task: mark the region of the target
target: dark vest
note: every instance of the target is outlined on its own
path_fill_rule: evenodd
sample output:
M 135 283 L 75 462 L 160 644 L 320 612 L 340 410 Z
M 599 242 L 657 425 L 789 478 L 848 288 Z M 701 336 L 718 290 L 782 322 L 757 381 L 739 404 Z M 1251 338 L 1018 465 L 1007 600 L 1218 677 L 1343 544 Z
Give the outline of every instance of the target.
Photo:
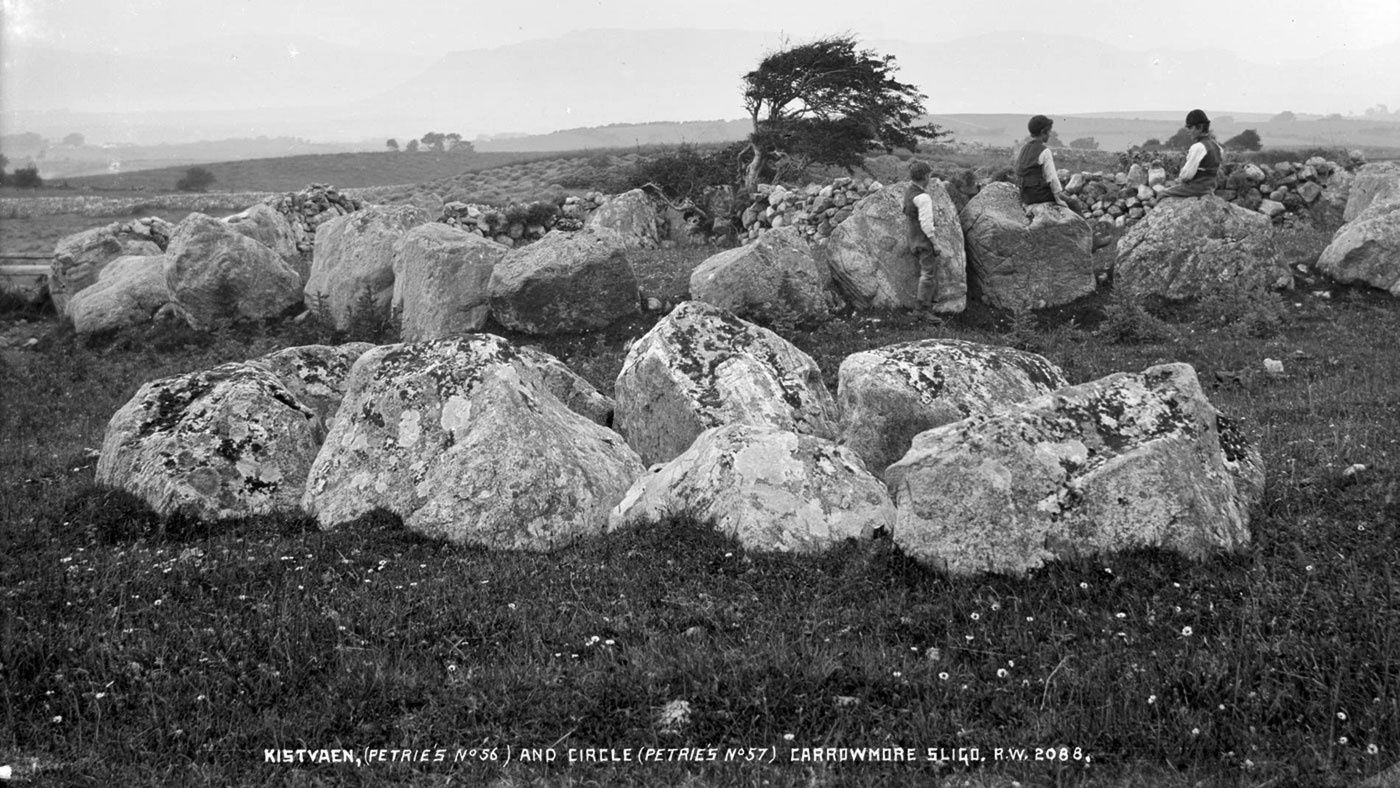
M 1196 141 L 1202 143 L 1206 150 L 1205 156 L 1199 164 L 1196 173 L 1191 182 L 1199 182 L 1204 181 L 1215 182 L 1223 159 L 1223 150 L 1220 144 L 1206 133 L 1198 136 Z
M 1016 170 L 1019 181 L 1021 201 L 1027 205 L 1054 201 L 1054 193 L 1046 180 L 1038 158 L 1046 148 L 1045 144 L 1037 139 L 1032 139 L 1022 147 L 1017 159 Z
M 907 221 L 908 241 L 911 248 L 915 250 L 920 250 L 933 248 L 933 243 L 924 233 L 920 225 L 918 208 L 914 201 L 917 196 L 926 192 L 916 184 L 911 184 L 905 193 L 903 211 Z

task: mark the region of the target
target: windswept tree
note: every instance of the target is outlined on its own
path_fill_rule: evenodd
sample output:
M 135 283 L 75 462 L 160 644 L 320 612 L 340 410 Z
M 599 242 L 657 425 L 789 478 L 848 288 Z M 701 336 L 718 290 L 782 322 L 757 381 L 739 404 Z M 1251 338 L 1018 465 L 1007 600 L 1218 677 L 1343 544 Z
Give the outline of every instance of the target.
M 398 152 L 400 148 L 398 141 L 394 138 L 390 138 L 386 140 L 385 146 L 388 150 L 394 152 Z
M 894 79 L 897 68 L 894 56 L 858 49 L 856 40 L 849 35 L 831 37 L 771 53 L 743 78 L 745 105 L 754 127 L 742 156 L 747 160 L 744 184 L 749 191 L 755 190 L 765 168 L 781 157 L 793 160 L 796 170 L 817 163 L 853 168 L 861 164 L 866 153 L 879 148 L 888 153 L 899 147 L 915 151 L 920 140 L 932 140 L 948 135 L 933 124 L 914 125 L 925 113 L 922 95 L 915 86 Z

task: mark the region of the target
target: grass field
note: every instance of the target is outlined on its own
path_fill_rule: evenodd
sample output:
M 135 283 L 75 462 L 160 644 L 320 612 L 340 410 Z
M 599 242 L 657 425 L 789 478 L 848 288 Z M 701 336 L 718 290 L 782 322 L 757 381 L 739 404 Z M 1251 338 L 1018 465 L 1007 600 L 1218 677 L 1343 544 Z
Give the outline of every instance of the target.
M 1192 363 L 1217 406 L 1239 422 L 1263 452 L 1269 478 L 1246 552 L 1197 564 L 1154 550 L 1051 565 L 1024 578 L 946 578 L 917 567 L 884 539 L 806 558 L 748 552 L 697 522 L 667 522 L 605 536 L 547 555 L 495 552 L 429 543 L 383 512 L 327 534 L 299 513 L 212 523 L 159 517 L 127 493 L 94 485 L 94 453 L 109 417 L 144 381 L 333 337 L 312 324 L 247 327 L 206 335 L 146 329 L 86 344 L 55 323 L 35 353 L 6 352 L 0 374 L 0 763 L 31 785 L 798 786 L 1345 786 L 1400 760 L 1400 342 L 1400 302 L 1379 292 L 1315 283 L 1280 298 L 1227 293 L 1192 305 L 1129 304 L 1103 292 L 1068 307 L 1016 319 L 979 305 L 935 328 L 896 313 L 847 316 L 788 336 L 817 359 L 832 390 L 840 359 L 859 350 L 932 335 L 1014 346 L 1045 354 L 1076 383 L 1169 360 Z M 603 331 L 538 340 L 497 332 L 553 353 L 609 394 L 627 347 L 656 317 L 627 319 Z M 665 251 L 633 257 L 647 294 L 678 299 L 705 251 Z M 914 762 L 813 763 L 813 748 L 898 748 Z M 1290 263 L 1313 263 L 1328 237 L 1319 231 L 1285 234 Z M 362 765 L 274 761 L 344 748 Z M 1265 374 L 1264 358 L 1282 359 L 1285 375 Z M 523 747 L 555 760 L 522 763 Z M 632 762 L 569 762 L 589 755 Z

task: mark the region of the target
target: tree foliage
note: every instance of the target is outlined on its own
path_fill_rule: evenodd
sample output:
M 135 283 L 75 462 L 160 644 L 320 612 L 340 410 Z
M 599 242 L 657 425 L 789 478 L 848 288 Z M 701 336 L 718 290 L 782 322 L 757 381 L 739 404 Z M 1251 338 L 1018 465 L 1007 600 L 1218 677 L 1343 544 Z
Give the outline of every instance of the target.
M 646 159 L 635 165 L 631 174 L 630 188 L 649 186 L 659 190 L 668 201 L 699 203 L 706 187 L 737 182 L 736 147 L 743 147 L 743 142 L 736 145 L 706 152 L 688 144 L 682 144 L 673 152 Z
M 85 138 L 83 134 L 75 132 L 67 135 L 63 138 L 62 144 L 66 146 L 75 147 L 82 147 L 85 143 Z
M 924 113 L 923 95 L 915 86 L 897 81 L 894 76 L 897 67 L 894 56 L 859 49 L 852 36 L 835 36 L 771 53 L 743 78 L 744 102 L 753 124 L 747 151 L 748 163 L 745 184 L 752 191 L 764 167 L 774 158 L 790 158 L 798 169 L 818 163 L 849 167 L 859 165 L 865 153 L 878 149 L 890 152 L 897 148 L 916 150 L 920 140 L 933 140 L 947 135 L 935 125 L 914 125 Z
M 390 138 L 386 140 L 385 145 L 387 149 L 394 152 L 398 152 L 400 148 L 398 141 L 394 138 Z
M 1257 131 L 1251 129 L 1247 129 L 1239 134 L 1229 139 L 1224 143 L 1224 147 L 1235 150 L 1252 151 L 1259 151 L 1262 146 L 1261 139 Z
M 40 176 L 36 165 L 31 165 L 21 168 L 17 168 L 6 180 L 6 184 L 21 188 L 38 188 L 43 186 L 43 180 Z
M 1189 148 L 1196 140 L 1195 133 L 1188 128 L 1183 127 L 1177 130 L 1172 137 L 1168 138 L 1162 146 L 1170 149 L 1185 148 Z
M 1083 150 L 1097 150 L 1101 147 L 1094 137 L 1082 137 L 1072 140 L 1069 144 L 1070 149 Z
M 421 143 L 426 146 L 437 152 L 443 152 L 446 140 L 446 135 L 436 132 L 428 132 L 421 137 Z
M 413 139 L 408 141 L 405 147 L 405 151 L 411 153 L 416 153 L 420 147 L 419 140 Z
M 215 177 L 212 172 L 202 167 L 192 167 L 187 169 L 185 173 L 176 183 L 176 187 L 179 191 L 188 192 L 206 192 L 215 181 Z

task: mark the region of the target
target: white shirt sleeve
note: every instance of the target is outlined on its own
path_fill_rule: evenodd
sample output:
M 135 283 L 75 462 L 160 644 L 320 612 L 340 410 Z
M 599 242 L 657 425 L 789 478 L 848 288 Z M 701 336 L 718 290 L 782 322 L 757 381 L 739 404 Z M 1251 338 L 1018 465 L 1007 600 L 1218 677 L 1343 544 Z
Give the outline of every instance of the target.
M 918 217 L 919 225 L 924 234 L 931 240 L 935 238 L 936 228 L 933 217 L 933 203 L 930 195 L 922 193 L 915 196 L 914 203 L 918 211 Z
M 1181 181 L 1188 181 L 1195 177 L 1198 167 L 1203 160 L 1206 154 L 1206 146 L 1202 143 L 1198 142 L 1189 147 L 1187 159 L 1180 172 L 1179 177 Z
M 1057 169 L 1054 163 L 1053 156 L 1050 148 L 1047 147 L 1038 158 L 1038 162 L 1041 164 L 1043 176 L 1045 180 L 1054 194 L 1059 194 L 1062 190 L 1062 186 L 1060 182 Z

